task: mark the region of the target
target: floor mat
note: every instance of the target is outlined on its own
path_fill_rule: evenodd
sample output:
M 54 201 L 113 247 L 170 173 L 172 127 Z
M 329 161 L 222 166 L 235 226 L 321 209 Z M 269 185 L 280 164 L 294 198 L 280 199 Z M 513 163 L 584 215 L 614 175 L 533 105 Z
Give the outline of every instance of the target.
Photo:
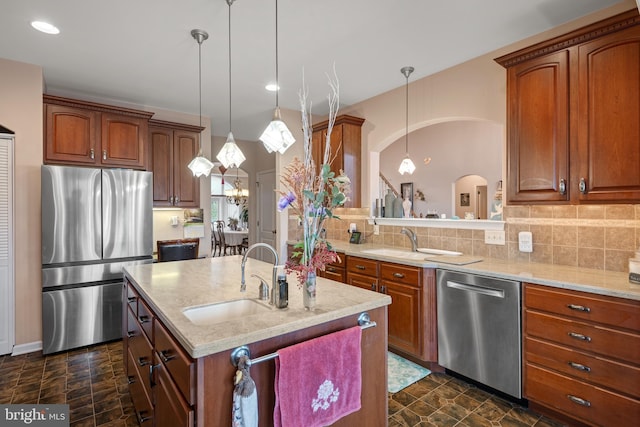
M 430 374 L 431 371 L 423 367 L 405 359 L 391 352 L 388 352 L 388 391 L 391 393 L 395 393 Z

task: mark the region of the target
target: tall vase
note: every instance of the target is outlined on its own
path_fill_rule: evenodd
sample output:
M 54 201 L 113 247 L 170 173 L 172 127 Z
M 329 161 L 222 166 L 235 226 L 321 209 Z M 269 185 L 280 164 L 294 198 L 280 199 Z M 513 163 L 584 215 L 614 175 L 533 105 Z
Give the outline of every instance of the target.
M 391 189 L 387 189 L 387 193 L 385 196 L 385 204 L 384 217 L 387 218 L 393 218 L 394 206 L 394 201 L 396 198 Z
M 305 284 L 303 288 L 303 302 L 305 309 L 312 311 L 315 309 L 316 301 L 316 272 L 307 272 L 307 278 Z

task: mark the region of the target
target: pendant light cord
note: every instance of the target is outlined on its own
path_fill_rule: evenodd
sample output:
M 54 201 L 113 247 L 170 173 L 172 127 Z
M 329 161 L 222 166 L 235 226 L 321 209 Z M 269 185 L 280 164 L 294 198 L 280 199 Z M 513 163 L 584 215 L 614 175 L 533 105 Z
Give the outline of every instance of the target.
M 275 0 L 275 50 L 276 56 L 275 60 L 276 68 L 276 108 L 280 107 L 279 106 L 279 79 L 278 46 L 278 0 Z
M 228 36 L 229 46 L 228 53 L 229 59 L 228 63 L 229 71 L 229 132 L 233 131 L 232 130 L 232 106 L 231 108 L 232 100 L 232 92 L 231 83 L 232 79 L 231 56 L 231 6 L 234 0 L 226 0 L 229 7 L 228 22 Z
M 406 101 L 406 122 L 405 141 L 405 150 L 407 157 L 408 155 L 408 74 L 406 74 L 406 97 L 405 95 Z

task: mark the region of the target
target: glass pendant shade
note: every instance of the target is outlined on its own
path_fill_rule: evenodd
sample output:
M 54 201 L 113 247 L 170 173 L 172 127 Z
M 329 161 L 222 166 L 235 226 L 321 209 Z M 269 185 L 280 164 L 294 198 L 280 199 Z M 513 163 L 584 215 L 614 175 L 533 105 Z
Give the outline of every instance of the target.
M 416 168 L 414 164 L 407 154 L 407 156 L 403 159 L 403 160 L 398 170 L 400 174 L 404 175 L 405 173 L 412 174 L 415 170 Z
M 286 125 L 281 119 L 280 111 L 279 107 L 276 107 L 274 113 L 273 119 L 269 124 L 262 134 L 259 139 L 262 141 L 264 146 L 269 153 L 276 151 L 282 154 L 295 142 L 295 139 Z
M 189 163 L 188 167 L 196 177 L 207 176 L 210 174 L 211 170 L 214 166 L 214 163 L 209 160 L 200 153 Z
M 231 167 L 239 167 L 242 162 L 246 159 L 244 155 L 240 149 L 237 145 L 234 139 L 232 132 L 229 132 L 227 139 L 225 143 L 220 151 L 216 157 L 223 165 L 227 169 Z

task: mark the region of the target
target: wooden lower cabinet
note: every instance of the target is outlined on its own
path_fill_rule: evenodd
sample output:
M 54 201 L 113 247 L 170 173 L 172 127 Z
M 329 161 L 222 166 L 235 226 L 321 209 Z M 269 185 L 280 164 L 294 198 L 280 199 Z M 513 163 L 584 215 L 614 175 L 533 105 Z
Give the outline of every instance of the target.
M 215 427 L 232 425 L 231 413 L 234 387 L 233 380 L 236 369 L 230 362 L 232 349 L 195 359 L 191 358 L 169 330 L 151 309 L 149 314 L 153 325 L 153 335 L 149 338 L 138 321 L 140 307 L 150 308 L 129 282 L 125 280 L 123 304 L 128 311 L 125 323 L 124 346 L 127 357 L 126 369 L 129 382 L 129 389 L 140 426 L 171 427 Z M 387 379 L 381 372 L 385 372 L 387 353 L 387 306 L 367 311 L 377 326 L 363 330 L 361 343 L 362 361 L 361 367 L 362 379 L 361 409 L 335 422 L 331 427 L 383 427 L 387 425 L 388 408 Z M 358 313 L 319 325 L 253 343 L 248 344 L 252 357 L 273 353 L 282 348 L 357 325 Z M 263 427 L 273 426 L 275 364 L 272 360 L 251 366 L 251 374 L 256 384 L 258 399 L 258 426 Z M 135 353 L 144 339 L 153 352 L 151 361 L 142 360 Z
M 572 423 L 591 425 L 613 426 L 634 425 L 640 417 L 640 315 L 640 302 L 635 301 L 525 283 L 523 304 L 524 330 L 523 344 L 524 364 L 524 394 L 533 409 Z
M 437 332 L 435 276 L 435 270 L 351 256 L 346 256 L 346 276 L 348 284 L 369 290 L 383 293 L 392 297 L 392 303 L 388 308 L 388 335 L 389 347 L 411 355 L 424 361 L 437 362 Z

